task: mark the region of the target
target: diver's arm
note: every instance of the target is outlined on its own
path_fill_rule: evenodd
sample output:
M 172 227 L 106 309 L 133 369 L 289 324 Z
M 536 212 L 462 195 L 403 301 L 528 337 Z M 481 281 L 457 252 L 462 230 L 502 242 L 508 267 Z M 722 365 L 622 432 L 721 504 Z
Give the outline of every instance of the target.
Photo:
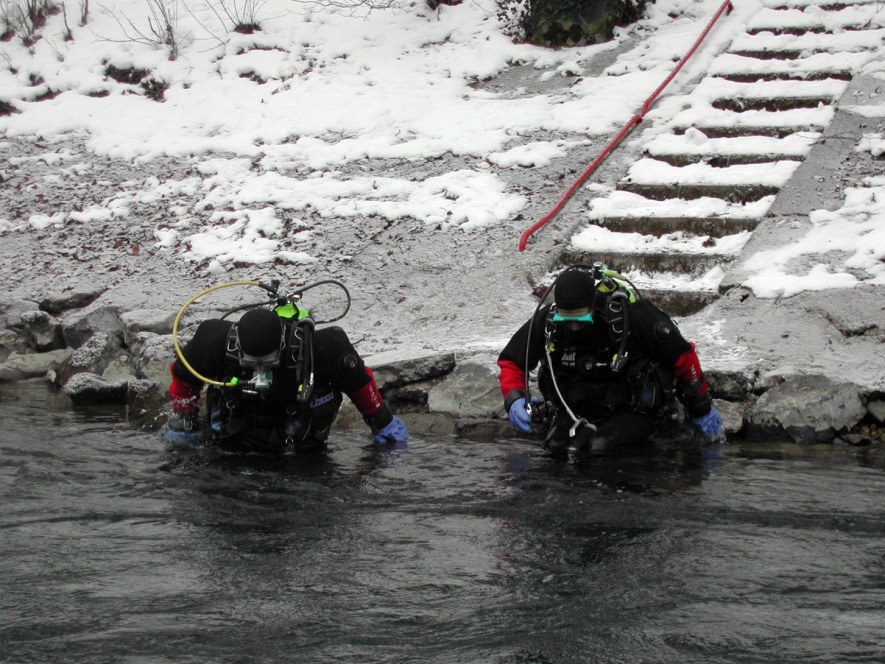
M 168 391 L 171 401 L 173 412 L 184 414 L 197 414 L 199 410 L 199 399 L 203 383 L 199 382 L 194 383 L 179 378 L 175 371 L 175 363 L 170 364 L 170 370 L 172 374 L 172 380 Z
M 690 417 L 694 418 L 703 416 L 710 412 L 712 405 L 712 399 L 707 382 L 703 374 L 698 357 L 695 351 L 695 345 L 690 343 L 690 348 L 681 355 L 673 365 L 673 371 L 681 397 Z
M 213 380 L 221 379 L 224 363 L 227 335 L 233 323 L 218 319 L 213 319 L 202 322 L 182 351 L 187 363 L 196 371 L 202 375 Z M 174 413 L 195 414 L 199 411 L 199 398 L 204 383 L 192 374 L 180 359 L 176 359 L 170 366 L 172 381 L 168 390 Z
M 393 421 L 394 416 L 381 394 L 370 368 L 366 365 L 353 346 L 344 330 L 338 327 L 329 327 L 317 331 L 314 337 L 314 350 L 317 369 L 316 384 L 329 384 L 334 388 L 348 396 L 370 427 L 377 430 L 383 429 Z
M 630 307 L 631 329 L 635 330 L 651 359 L 659 361 L 670 368 L 674 376 L 679 397 L 692 418 L 702 416 L 710 412 L 712 401 L 707 382 L 704 377 L 694 344 L 687 341 L 671 318 L 647 300 L 641 300 Z
M 509 410 L 510 406 L 516 399 L 525 397 L 525 386 L 526 372 L 532 370 L 539 362 L 543 351 L 544 339 L 544 328 L 549 307 L 545 307 L 539 311 L 533 321 L 528 321 L 514 334 L 499 356 L 497 363 L 500 369 L 499 376 L 499 383 L 502 394 L 505 400 L 505 409 Z M 531 328 L 531 343 L 528 356 L 528 367 L 526 361 L 526 347 L 529 342 L 530 326 Z

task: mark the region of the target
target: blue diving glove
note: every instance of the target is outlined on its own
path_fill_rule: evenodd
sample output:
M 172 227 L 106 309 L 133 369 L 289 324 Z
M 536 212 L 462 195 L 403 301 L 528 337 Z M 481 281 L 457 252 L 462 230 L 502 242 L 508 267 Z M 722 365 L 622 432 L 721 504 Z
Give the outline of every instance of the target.
M 386 426 L 374 434 L 375 442 L 380 444 L 389 443 L 403 443 L 407 441 L 409 436 L 407 428 L 401 419 L 397 417 L 393 417 L 392 421 Z
M 161 437 L 164 442 L 175 444 L 188 444 L 196 442 L 200 434 L 200 429 L 198 420 L 196 414 L 178 413 L 174 413 L 168 418 L 167 427 Z
M 711 407 L 710 411 L 705 415 L 693 418 L 692 421 L 706 437 L 712 440 L 716 440 L 724 436 L 723 423 L 721 416 L 715 408 Z
M 527 433 L 532 433 L 531 422 L 531 418 L 526 407 L 526 399 L 523 397 L 514 400 L 509 409 L 509 419 L 512 425 Z

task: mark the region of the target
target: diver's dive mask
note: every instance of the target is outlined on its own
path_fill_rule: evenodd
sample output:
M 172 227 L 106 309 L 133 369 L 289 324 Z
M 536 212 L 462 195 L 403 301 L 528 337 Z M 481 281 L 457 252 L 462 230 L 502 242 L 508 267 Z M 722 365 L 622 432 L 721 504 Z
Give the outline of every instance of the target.
M 564 325 L 568 329 L 575 331 L 586 328 L 594 323 L 592 311 L 588 309 L 585 313 L 575 314 L 562 314 L 559 310 L 555 310 L 552 319 L 552 323 Z

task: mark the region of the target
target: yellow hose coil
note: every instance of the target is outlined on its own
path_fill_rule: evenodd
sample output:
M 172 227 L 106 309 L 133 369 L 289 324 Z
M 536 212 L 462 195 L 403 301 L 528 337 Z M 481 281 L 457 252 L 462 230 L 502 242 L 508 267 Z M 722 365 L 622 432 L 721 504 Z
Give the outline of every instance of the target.
M 230 382 L 217 381 L 203 376 L 193 369 L 184 356 L 177 338 L 178 327 L 181 319 L 187 309 L 199 298 L 207 294 L 220 289 L 236 286 L 260 286 L 260 281 L 233 281 L 213 286 L 191 297 L 182 307 L 179 311 L 174 321 L 172 332 L 174 349 L 177 357 L 188 371 L 197 379 L 209 385 L 214 385 L 222 387 L 230 387 L 238 384 L 236 379 Z

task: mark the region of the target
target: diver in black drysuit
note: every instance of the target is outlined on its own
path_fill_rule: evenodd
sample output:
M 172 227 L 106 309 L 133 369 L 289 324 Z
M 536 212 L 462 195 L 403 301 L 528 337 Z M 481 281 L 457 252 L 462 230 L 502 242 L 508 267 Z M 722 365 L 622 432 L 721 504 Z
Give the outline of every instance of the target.
M 409 436 L 406 427 L 383 400 L 371 370 L 365 365 L 344 331 L 338 326 L 317 330 L 312 334 L 313 381 L 309 399 L 298 399 L 305 377 L 299 374 L 291 328 L 294 323 L 266 309 L 253 309 L 243 314 L 237 324 L 216 318 L 202 322 L 182 353 L 195 372 L 214 380 L 228 382 L 236 378 L 243 387 L 251 381 L 250 389 L 210 386 L 207 395 L 207 416 L 203 422 L 199 417 L 199 399 L 202 383 L 178 359 L 171 365 L 172 381 L 169 389 L 173 410 L 165 438 L 173 443 L 192 440 L 204 427 L 218 445 L 231 451 L 279 454 L 288 446 L 298 452 L 323 450 L 344 394 L 348 395 L 369 425 L 377 442 L 405 442 Z
M 541 364 L 537 379 L 544 401 L 532 405 L 535 426 L 544 429 L 546 448 L 554 455 L 563 455 L 571 446 L 581 453 L 609 451 L 646 441 L 660 427 L 663 408 L 674 394 L 682 401 L 692 422 L 709 438 L 722 436 L 722 421 L 713 403 L 693 345 L 684 339 L 671 318 L 646 299 L 631 301 L 626 297 L 614 297 L 586 270 L 570 268 L 556 280 L 553 304 L 542 308 L 516 332 L 499 356 L 499 380 L 510 422 L 523 431 L 532 432 L 533 417 L 526 404 L 525 378 L 528 371 Z M 548 362 L 545 346 L 550 348 Z

